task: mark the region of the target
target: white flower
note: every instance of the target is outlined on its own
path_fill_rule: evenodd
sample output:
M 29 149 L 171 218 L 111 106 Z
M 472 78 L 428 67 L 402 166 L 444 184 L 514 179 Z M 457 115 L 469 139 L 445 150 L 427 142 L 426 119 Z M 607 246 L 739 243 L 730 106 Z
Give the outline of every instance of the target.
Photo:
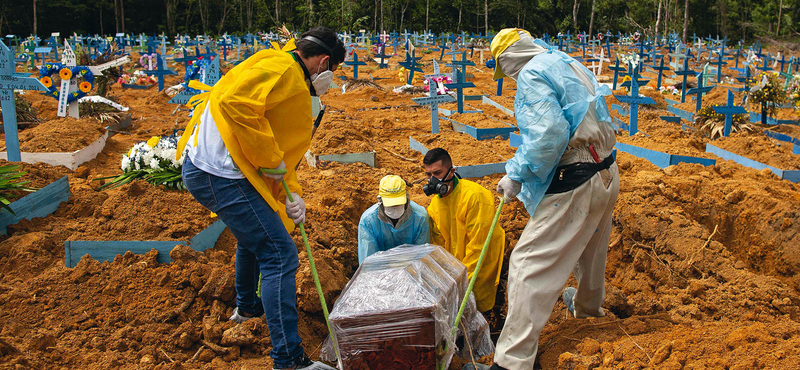
M 128 172 L 130 171 L 131 163 L 130 159 L 127 155 L 123 155 L 123 158 L 121 162 L 121 168 L 123 171 L 124 172 Z
M 152 169 L 157 171 L 161 169 L 159 165 L 159 160 L 154 158 L 152 160 L 151 158 L 149 165 L 151 168 Z

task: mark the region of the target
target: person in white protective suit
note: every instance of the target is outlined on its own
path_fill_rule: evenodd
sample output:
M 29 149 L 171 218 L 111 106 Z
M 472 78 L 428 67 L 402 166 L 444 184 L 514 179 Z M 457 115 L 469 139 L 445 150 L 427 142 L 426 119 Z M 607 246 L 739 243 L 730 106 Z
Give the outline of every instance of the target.
M 428 220 L 428 215 L 425 209 L 409 199 L 406 190 L 406 183 L 400 176 L 388 175 L 381 179 L 379 187 L 379 202 L 367 209 L 362 215 L 358 227 L 358 259 L 360 264 L 369 256 L 377 252 L 387 250 L 405 244 L 423 245 L 430 241 L 430 230 Z
M 612 154 L 615 136 L 604 98 L 611 93 L 607 86 L 600 87 L 588 69 L 566 54 L 552 49 L 545 43 L 521 29 L 503 29 L 491 42 L 491 52 L 497 63 L 495 79 L 507 76 L 517 81 L 515 114 L 523 141 L 512 158 L 506 164 L 507 175 L 500 180 L 497 190 L 507 200 L 520 199 L 531 217 L 510 256 L 508 282 L 508 314 L 498 341 L 493 366 L 479 365 L 479 369 L 498 369 L 529 370 L 533 368 L 538 350 L 538 339 L 561 292 L 569 313 L 578 318 L 605 316 L 601 306 L 605 297 L 604 273 L 614 205 L 619 191 L 618 169 Z M 560 292 L 572 272 L 578 281 L 578 289 L 569 287 Z M 473 369 L 470 363 L 464 369 Z

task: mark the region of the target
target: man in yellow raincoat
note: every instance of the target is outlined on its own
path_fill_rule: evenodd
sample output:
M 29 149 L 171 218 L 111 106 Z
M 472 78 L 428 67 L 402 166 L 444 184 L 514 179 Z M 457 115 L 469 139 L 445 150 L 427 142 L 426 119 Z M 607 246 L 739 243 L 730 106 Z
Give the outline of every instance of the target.
M 440 148 L 429 150 L 423 159 L 424 168 L 430 182 L 422 187 L 426 195 L 434 195 L 427 210 L 430 218 L 431 243 L 441 246 L 466 265 L 470 279 L 473 274 L 484 243 L 489 233 L 496 209 L 493 196 L 488 190 L 471 181 L 457 178 L 449 152 Z M 505 232 L 498 224 L 492 235 L 484 261 L 473 289 L 478 310 L 484 312 L 493 308 L 504 254 Z
M 299 264 L 296 246 L 289 234 L 305 217 L 305 207 L 295 168 L 309 147 L 312 129 L 311 95 L 321 95 L 331 82 L 332 73 L 345 56 L 344 46 L 334 31 L 319 26 L 301 35 L 294 50 L 269 49 L 258 52 L 228 72 L 208 92 L 192 98 L 200 103 L 195 107 L 193 116 L 178 146 L 178 156 L 184 155 L 183 182 L 196 199 L 225 222 L 237 239 L 235 274 L 237 298 L 236 306 L 230 319 L 239 323 L 264 315 L 268 324 L 272 345 L 271 355 L 275 369 L 333 369 L 321 363 L 311 361 L 305 356 L 298 330 L 295 274 Z M 259 169 L 287 169 L 286 175 L 260 175 Z M 285 179 L 295 202 L 290 202 L 280 182 Z M 261 299 L 255 295 L 261 273 Z

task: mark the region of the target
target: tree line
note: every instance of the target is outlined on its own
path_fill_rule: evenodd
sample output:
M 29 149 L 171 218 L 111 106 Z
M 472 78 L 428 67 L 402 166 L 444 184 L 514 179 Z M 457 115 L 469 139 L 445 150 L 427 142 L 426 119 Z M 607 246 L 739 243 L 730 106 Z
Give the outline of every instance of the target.
M 45 38 L 52 32 L 109 35 L 119 32 L 136 33 L 197 34 L 220 35 L 224 33 L 241 34 L 275 30 L 280 24 L 286 24 L 288 28 L 301 31 L 316 25 L 323 25 L 339 30 L 357 31 L 362 30 L 378 31 L 427 30 L 434 32 L 452 32 L 483 33 L 508 27 L 524 28 L 537 35 L 565 32 L 640 32 L 650 35 L 676 32 L 681 37 L 696 35 L 725 35 L 734 42 L 740 39 L 750 42 L 756 37 L 799 40 L 800 0 L 23 0 L 0 2 L 0 35 L 12 34 L 26 36 L 34 33 Z

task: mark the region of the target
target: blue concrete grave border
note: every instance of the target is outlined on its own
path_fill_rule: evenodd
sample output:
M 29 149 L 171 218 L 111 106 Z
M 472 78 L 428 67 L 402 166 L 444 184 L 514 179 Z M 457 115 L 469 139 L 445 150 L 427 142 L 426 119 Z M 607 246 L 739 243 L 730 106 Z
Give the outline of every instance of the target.
M 65 241 L 65 267 L 74 268 L 83 256 L 88 254 L 92 258 L 100 262 L 108 261 L 113 262 L 116 256 L 130 251 L 135 254 L 144 254 L 153 249 L 158 250 L 157 263 L 164 263 L 173 262 L 168 253 L 177 245 L 187 245 L 196 251 L 201 252 L 213 247 L 226 226 L 221 220 L 217 220 L 209 226 L 190 239 L 188 243 L 180 240 L 172 241 Z
M 782 170 L 765 164 L 730 152 L 707 143 L 705 151 L 716 155 L 723 159 L 731 160 L 744 166 L 758 170 L 769 169 L 780 178 L 794 182 L 800 182 L 800 170 Z
M 616 148 L 621 151 L 649 161 L 660 168 L 665 168 L 672 165 L 676 165 L 680 163 L 696 163 L 705 166 L 714 165 L 717 160 L 704 158 L 669 154 L 628 144 L 616 142 Z
M 767 117 L 767 125 L 800 125 L 800 120 L 778 120 L 771 117 Z M 750 122 L 755 123 L 761 123 L 761 112 L 750 112 Z
M 668 111 L 674 114 L 679 117 L 688 121 L 693 121 L 693 118 L 694 114 L 692 113 L 676 107 L 674 106 L 669 105 L 667 108 Z
M 494 174 L 505 173 L 505 162 L 500 162 L 494 163 L 476 165 L 460 166 L 456 166 L 456 170 L 459 175 L 465 178 L 478 178 Z M 428 152 L 428 149 L 420 142 L 409 136 L 409 144 L 410 148 L 424 155 Z
M 45 217 L 54 212 L 62 202 L 68 201 L 70 194 L 68 177 L 64 176 L 42 188 L 19 199 L 11 203 L 9 207 L 13 210 L 15 214 L 4 211 L 0 211 L 0 233 L 4 235 L 7 234 L 7 227 L 11 225 L 15 224 L 24 219 L 30 220 L 39 217 Z
M 485 140 L 497 137 L 504 139 L 508 139 L 511 132 L 517 131 L 517 127 L 501 121 L 498 121 L 510 127 L 491 128 L 487 129 L 482 128 L 478 128 L 461 123 L 458 122 L 446 117 L 441 117 L 441 118 L 450 122 L 454 131 L 464 133 L 478 140 Z
M 788 135 L 779 133 L 769 130 L 764 130 L 764 134 L 769 137 L 777 140 L 787 142 L 793 144 L 793 151 L 792 149 L 793 154 L 800 155 L 800 139 L 798 139 Z

